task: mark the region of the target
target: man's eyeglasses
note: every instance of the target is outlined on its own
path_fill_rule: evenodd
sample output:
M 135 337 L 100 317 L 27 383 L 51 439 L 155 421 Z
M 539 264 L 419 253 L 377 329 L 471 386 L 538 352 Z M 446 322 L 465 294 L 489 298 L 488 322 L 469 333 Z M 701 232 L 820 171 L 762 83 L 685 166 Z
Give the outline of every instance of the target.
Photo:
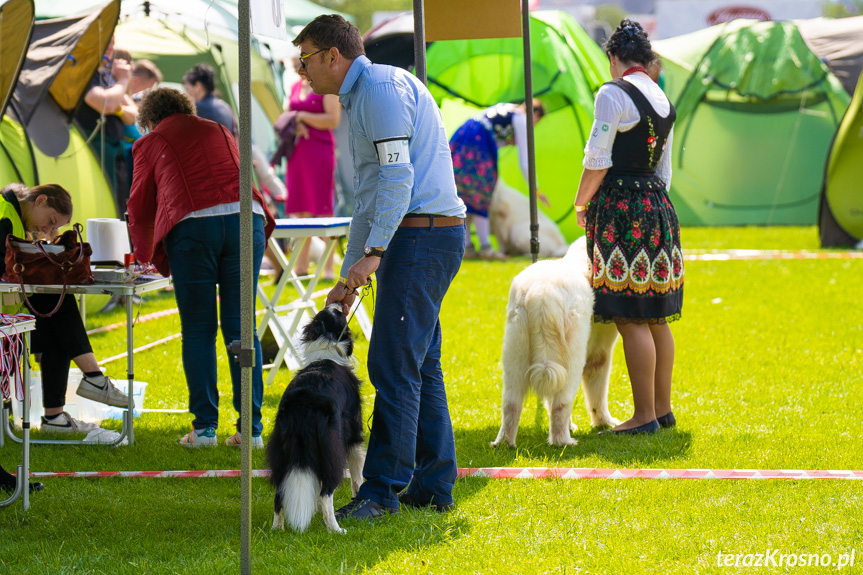
M 299 58 L 300 68 L 305 69 L 306 69 L 306 63 L 307 65 L 306 59 L 310 58 L 310 57 L 325 51 L 329 49 L 330 48 L 324 48 L 326 49 L 321 49 L 313 53 L 302 56 Z

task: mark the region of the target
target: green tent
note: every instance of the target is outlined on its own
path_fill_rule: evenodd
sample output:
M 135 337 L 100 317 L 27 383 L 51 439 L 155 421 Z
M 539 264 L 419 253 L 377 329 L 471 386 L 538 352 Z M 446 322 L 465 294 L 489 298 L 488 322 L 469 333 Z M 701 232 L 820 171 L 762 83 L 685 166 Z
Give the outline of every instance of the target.
M 114 0 L 103 6 L 79 15 L 60 19 L 41 20 L 35 23 L 26 57 L 14 89 L 13 97 L 0 126 L 0 142 L 14 165 L 16 175 L 10 179 L 30 185 L 57 182 L 69 191 L 75 207 L 75 222 L 97 217 L 117 217 L 112 193 L 101 169 L 98 159 L 72 121 L 75 112 L 89 86 L 119 15 L 120 1 Z
M 812 225 L 816 223 L 822 178 L 828 147 L 850 99 L 838 80 L 805 44 L 795 24 L 787 22 L 734 21 L 678 37 L 655 42 L 653 46 L 664 62 L 666 92 L 677 110 L 672 160 L 671 196 L 682 225 Z
M 825 172 L 820 222 L 820 232 L 822 246 L 848 245 L 863 239 L 863 73 L 859 78 L 852 102 L 841 124 L 831 147 Z
M 552 207 L 538 206 L 559 225 L 564 236 L 571 241 L 581 234 L 572 205 L 582 170 L 583 151 L 593 120 L 594 94 L 602 84 L 610 79 L 607 56 L 570 15 L 559 11 L 533 11 L 530 16 L 531 50 L 534 94 L 541 99 L 548 114 L 535 128 L 538 189 L 551 200 Z M 432 43 L 427 52 L 427 72 L 429 89 L 442 109 L 448 132 L 452 133 L 468 117 L 479 110 L 501 102 L 520 102 L 524 101 L 523 47 L 521 38 L 444 41 Z M 507 146 L 499 155 L 500 177 L 510 185 L 526 193 L 528 188 L 520 172 L 516 150 Z
M 148 59 L 154 62 L 162 72 L 165 82 L 181 85 L 183 75 L 196 64 L 205 63 L 213 67 L 216 73 L 215 83 L 221 97 L 237 112 L 235 89 L 239 76 L 238 49 L 236 41 L 211 35 L 207 36 L 181 25 L 177 25 L 158 17 L 139 17 L 119 23 L 115 31 L 116 46 L 128 49 L 135 59 Z M 251 64 L 253 104 L 253 143 L 264 151 L 272 151 L 275 147 L 275 138 L 272 127 L 282 110 L 281 100 L 270 64 L 256 52 L 251 52 Z

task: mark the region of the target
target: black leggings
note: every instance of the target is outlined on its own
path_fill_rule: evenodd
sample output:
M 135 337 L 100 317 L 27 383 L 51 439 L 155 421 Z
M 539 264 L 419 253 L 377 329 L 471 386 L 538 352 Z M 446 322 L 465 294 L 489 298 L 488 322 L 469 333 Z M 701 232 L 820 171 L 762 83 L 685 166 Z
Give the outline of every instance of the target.
M 48 318 L 36 318 L 35 328 L 31 336 L 31 349 L 33 353 L 42 353 L 40 362 L 42 377 L 43 407 L 47 409 L 65 406 L 66 390 L 71 359 L 86 353 L 93 353 L 74 295 L 66 295 L 57 313 Z M 42 313 L 52 310 L 60 297 L 54 294 L 34 294 L 29 299 L 35 309 Z

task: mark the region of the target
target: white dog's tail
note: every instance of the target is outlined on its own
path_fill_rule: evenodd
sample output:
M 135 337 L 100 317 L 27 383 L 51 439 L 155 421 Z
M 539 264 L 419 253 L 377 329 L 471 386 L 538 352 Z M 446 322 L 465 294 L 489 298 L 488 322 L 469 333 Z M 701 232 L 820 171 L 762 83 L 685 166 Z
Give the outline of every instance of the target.
M 568 330 L 572 329 L 569 311 L 559 304 L 566 300 L 560 297 L 548 297 L 530 306 L 529 312 L 531 316 L 528 324 L 531 328 L 530 335 L 531 362 L 525 374 L 533 387 L 541 397 L 553 395 L 566 386 L 567 376 L 567 367 L 561 362 L 566 362 L 569 354 L 568 343 Z
M 280 487 L 287 522 L 296 530 L 302 532 L 307 529 L 316 510 L 316 504 L 320 494 L 321 486 L 313 472 L 307 469 L 291 470 L 282 483 Z

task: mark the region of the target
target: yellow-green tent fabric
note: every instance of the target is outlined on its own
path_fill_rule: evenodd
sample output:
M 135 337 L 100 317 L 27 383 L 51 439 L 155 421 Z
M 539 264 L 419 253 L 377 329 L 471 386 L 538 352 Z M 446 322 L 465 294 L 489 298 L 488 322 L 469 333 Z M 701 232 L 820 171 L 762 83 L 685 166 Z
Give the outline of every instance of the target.
M 825 172 L 821 206 L 820 229 L 821 242 L 823 247 L 853 244 L 863 239 L 863 73 L 861 73 L 852 101 L 838 130 L 831 147 Z
M 10 0 L 0 4 L 0 75 L 0 116 L 3 120 L 0 130 L 0 134 L 9 134 L 5 137 L 0 136 L 0 186 L 16 181 L 33 184 L 32 158 L 22 130 L 17 129 L 12 121 L 3 118 L 5 111 L 10 100 L 25 58 L 30 41 L 34 19 L 34 6 L 32 0 Z

